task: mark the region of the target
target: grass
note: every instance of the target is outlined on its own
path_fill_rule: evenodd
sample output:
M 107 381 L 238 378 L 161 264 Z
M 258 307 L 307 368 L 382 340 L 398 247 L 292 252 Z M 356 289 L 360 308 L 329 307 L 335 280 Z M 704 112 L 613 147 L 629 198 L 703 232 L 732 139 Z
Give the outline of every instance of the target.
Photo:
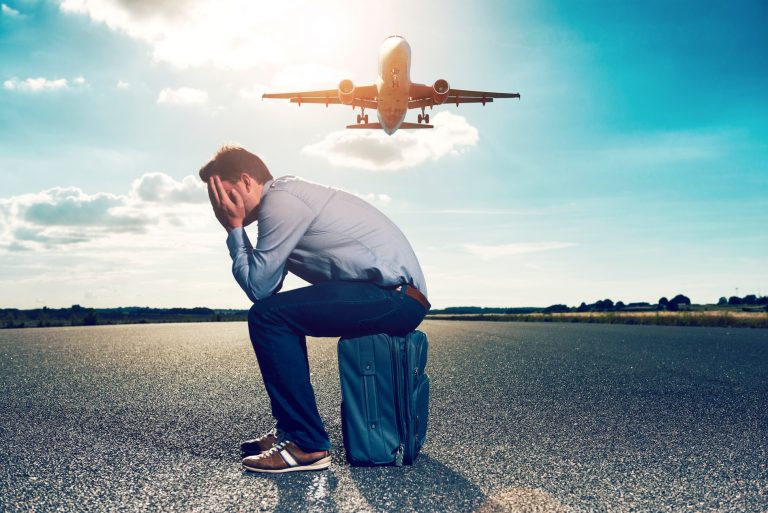
M 716 310 L 715 311 L 651 312 L 590 312 L 511 314 L 438 314 L 428 315 L 428 319 L 447 320 L 517 322 L 560 322 L 583 323 L 624 324 L 678 326 L 713 327 L 768 328 L 768 312 L 740 312 Z

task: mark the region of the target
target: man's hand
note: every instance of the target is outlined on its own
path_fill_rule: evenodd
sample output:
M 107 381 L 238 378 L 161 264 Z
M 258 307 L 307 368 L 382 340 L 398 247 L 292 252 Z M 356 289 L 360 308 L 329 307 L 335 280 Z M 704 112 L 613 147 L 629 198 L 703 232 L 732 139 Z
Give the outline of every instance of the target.
M 243 221 L 245 217 L 245 208 L 243 200 L 237 189 L 231 188 L 228 194 L 223 185 L 219 176 L 214 175 L 209 178 L 208 183 L 208 191 L 210 200 L 216 217 L 222 225 L 228 232 L 235 228 L 243 226 Z

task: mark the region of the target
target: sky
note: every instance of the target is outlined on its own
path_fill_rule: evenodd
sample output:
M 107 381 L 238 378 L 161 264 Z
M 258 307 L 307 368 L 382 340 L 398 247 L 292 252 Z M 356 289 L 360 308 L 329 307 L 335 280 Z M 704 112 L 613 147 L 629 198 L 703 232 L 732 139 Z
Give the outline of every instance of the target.
M 181 0 L 0 0 L 0 307 L 122 306 L 247 308 L 249 301 L 232 278 L 224 231 L 213 216 L 198 170 L 223 143 L 237 143 L 260 155 L 275 176 L 295 175 L 360 195 L 394 220 L 408 237 L 424 269 L 432 307 L 576 305 L 601 299 L 654 302 L 683 292 L 696 303 L 714 303 L 722 296 L 768 293 L 768 5 L 761 1 L 698 2 L 688 1 L 488 1 L 472 4 L 455 1 L 274 2 Z M 346 77 L 361 85 L 375 82 L 379 45 L 390 34 L 404 35 L 412 49 L 411 79 L 428 85 L 443 77 L 455 88 L 521 93 L 521 100 L 500 100 L 488 105 L 436 106 L 431 114 L 434 130 L 379 132 L 343 130 L 356 116 L 348 107 L 261 101 L 262 93 L 333 87 Z M 295 277 L 286 281 L 286 289 L 306 285 Z

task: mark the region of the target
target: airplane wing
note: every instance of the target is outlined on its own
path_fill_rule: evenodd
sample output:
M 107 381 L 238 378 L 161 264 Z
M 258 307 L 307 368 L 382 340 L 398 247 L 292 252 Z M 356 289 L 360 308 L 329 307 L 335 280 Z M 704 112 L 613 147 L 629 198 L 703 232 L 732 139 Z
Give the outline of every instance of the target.
M 337 89 L 324 90 L 306 91 L 283 93 L 266 93 L 262 95 L 262 99 L 288 99 L 290 102 L 300 104 L 304 103 L 331 104 L 341 104 L 338 88 Z M 376 104 L 375 99 L 378 93 L 375 85 L 354 87 L 353 96 L 353 107 L 363 106 L 367 108 L 376 108 Z
M 504 93 L 480 91 L 466 90 L 456 89 L 450 88 L 448 95 L 450 97 L 456 97 L 493 98 L 520 98 L 520 93 Z
M 264 93 L 261 98 L 287 99 L 298 98 L 338 98 L 338 89 L 331 89 L 329 90 L 305 91 L 301 92 L 279 93 Z
M 308 103 L 323 104 L 327 106 L 330 104 L 343 104 L 337 96 L 335 97 L 316 98 L 294 97 L 290 97 L 290 102 L 300 104 Z M 378 103 L 374 100 L 361 99 L 355 98 L 350 105 L 355 108 L 362 107 L 372 109 L 377 109 Z
M 489 103 L 493 102 L 493 98 L 488 98 L 456 97 L 451 97 L 449 96 L 443 104 L 452 104 L 467 103 Z M 434 101 L 430 98 L 428 99 L 412 100 L 408 102 L 408 109 L 432 107 L 434 106 Z
M 505 93 L 469 90 L 455 89 L 451 88 L 448 92 L 446 100 L 441 104 L 454 104 L 458 105 L 464 103 L 480 103 L 484 104 L 493 102 L 494 98 L 520 98 L 520 93 Z M 429 96 L 423 96 L 420 92 L 408 102 L 408 109 L 431 107 L 435 105 L 432 99 L 431 92 L 431 86 L 424 89 L 424 94 Z

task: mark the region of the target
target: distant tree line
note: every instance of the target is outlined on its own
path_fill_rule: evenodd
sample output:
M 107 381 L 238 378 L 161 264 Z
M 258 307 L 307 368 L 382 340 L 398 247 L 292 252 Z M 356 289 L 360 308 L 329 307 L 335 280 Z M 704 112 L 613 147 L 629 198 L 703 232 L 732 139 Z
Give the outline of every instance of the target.
M 515 308 L 499 307 L 486 307 L 464 306 L 460 306 L 458 307 L 449 307 L 438 310 L 431 310 L 432 313 L 436 312 L 450 314 L 519 314 L 534 313 L 540 311 L 542 308 L 532 307 L 519 307 Z
M 247 310 L 216 310 L 204 307 L 186 308 L 170 308 L 124 307 L 100 309 L 86 308 L 79 305 L 74 305 L 70 307 L 57 309 L 45 307 L 38 309 L 25 310 L 15 309 L 0 309 L 0 328 L 7 328 L 74 326 L 86 326 L 116 324 L 154 323 L 173 322 L 208 322 L 241 321 L 247 318 Z
M 693 306 L 690 298 L 682 294 L 678 294 L 670 299 L 662 297 L 654 304 L 647 302 L 635 302 L 625 303 L 620 300 L 615 302 L 607 298 L 588 304 L 584 301 L 577 307 L 570 307 L 564 304 L 555 304 L 547 307 L 501 308 L 466 307 L 452 307 L 439 310 L 431 310 L 429 314 L 514 314 L 547 313 L 594 312 L 614 312 L 673 311 L 688 310 Z M 741 298 L 734 296 L 729 298 L 721 297 L 717 304 L 722 307 L 751 307 L 742 309 L 753 311 L 763 309 L 768 312 L 768 296 L 759 296 L 751 294 Z
M 679 293 L 670 300 L 665 297 L 660 298 L 657 304 L 657 309 L 660 310 L 677 311 L 681 309 L 681 307 L 687 307 L 691 305 L 691 302 L 689 298 Z
M 151 308 L 147 307 L 87 308 L 76 304 L 68 308 L 55 309 L 46 307 L 27 310 L 9 308 L 0 310 L 0 328 L 48 327 L 63 326 L 87 326 L 111 324 L 159 323 L 172 322 L 212 322 L 243 321 L 247 319 L 247 310 L 227 309 L 212 309 L 204 307 L 186 308 Z M 430 314 L 472 314 L 481 315 L 584 312 L 619 312 L 670 311 L 689 310 L 693 306 L 690 299 L 681 293 L 671 298 L 661 297 L 656 304 L 645 302 L 631 302 L 615 301 L 607 298 L 588 304 L 584 301 L 577 307 L 570 307 L 564 304 L 556 304 L 546 307 L 515 307 L 511 308 L 463 306 L 431 310 Z M 736 309 L 755 312 L 762 311 L 768 312 L 768 296 L 759 296 L 750 294 L 743 297 L 734 296 L 720 298 L 717 305 L 725 310 Z
M 751 306 L 768 305 L 768 296 L 763 296 L 759 297 L 753 294 L 749 294 L 742 298 L 737 296 L 732 296 L 728 298 L 722 297 L 718 300 L 718 305 L 722 306 L 727 305 L 735 306 L 746 305 Z

